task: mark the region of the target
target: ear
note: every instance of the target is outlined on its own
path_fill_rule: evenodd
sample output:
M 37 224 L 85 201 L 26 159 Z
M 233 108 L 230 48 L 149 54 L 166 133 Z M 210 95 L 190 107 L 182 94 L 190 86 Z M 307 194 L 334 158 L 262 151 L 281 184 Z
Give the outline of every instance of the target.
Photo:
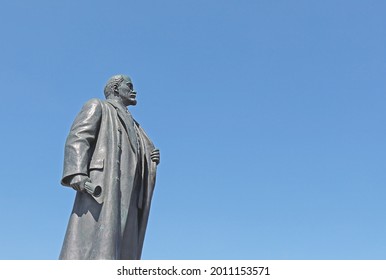
M 118 94 L 118 86 L 116 83 L 113 87 L 114 94 Z

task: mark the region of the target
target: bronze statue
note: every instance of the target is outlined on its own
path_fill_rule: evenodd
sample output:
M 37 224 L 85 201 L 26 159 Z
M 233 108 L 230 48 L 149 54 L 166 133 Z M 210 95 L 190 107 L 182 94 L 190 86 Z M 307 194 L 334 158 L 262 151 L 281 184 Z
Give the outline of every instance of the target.
M 61 181 L 62 185 L 71 187 L 77 191 L 76 197 L 59 259 L 140 259 L 146 230 L 152 196 L 155 184 L 156 168 L 160 160 L 160 154 L 139 124 L 132 117 L 126 107 L 137 103 L 136 96 L 131 79 L 123 75 L 116 75 L 109 79 L 104 90 L 106 100 L 92 99 L 85 104 L 73 123 L 65 144 L 64 165 L 63 176 Z

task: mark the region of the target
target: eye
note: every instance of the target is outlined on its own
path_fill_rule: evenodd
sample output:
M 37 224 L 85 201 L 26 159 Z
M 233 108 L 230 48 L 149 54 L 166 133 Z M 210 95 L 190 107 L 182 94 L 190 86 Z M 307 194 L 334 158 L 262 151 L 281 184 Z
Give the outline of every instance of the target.
M 131 83 L 127 83 L 127 85 L 132 91 L 133 89 L 133 84 Z

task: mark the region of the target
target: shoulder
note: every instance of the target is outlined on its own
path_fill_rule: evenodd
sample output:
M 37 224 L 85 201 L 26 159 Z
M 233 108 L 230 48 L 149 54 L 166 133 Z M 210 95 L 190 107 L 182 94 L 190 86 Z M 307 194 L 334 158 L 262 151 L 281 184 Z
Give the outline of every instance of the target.
M 95 98 L 88 100 L 83 106 L 82 111 L 93 112 L 101 112 L 104 105 L 104 101 L 101 100 L 96 98 Z
M 97 98 L 93 98 L 89 100 L 84 104 L 84 107 L 95 107 L 102 106 L 102 103 L 103 101 Z

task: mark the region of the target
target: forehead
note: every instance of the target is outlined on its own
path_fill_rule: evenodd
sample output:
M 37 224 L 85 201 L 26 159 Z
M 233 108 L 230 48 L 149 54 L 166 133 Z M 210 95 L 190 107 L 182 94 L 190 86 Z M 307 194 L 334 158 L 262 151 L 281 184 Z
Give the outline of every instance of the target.
M 126 83 L 131 83 L 132 85 L 132 81 L 130 77 L 126 76 L 122 77 L 125 79 L 123 81 Z

